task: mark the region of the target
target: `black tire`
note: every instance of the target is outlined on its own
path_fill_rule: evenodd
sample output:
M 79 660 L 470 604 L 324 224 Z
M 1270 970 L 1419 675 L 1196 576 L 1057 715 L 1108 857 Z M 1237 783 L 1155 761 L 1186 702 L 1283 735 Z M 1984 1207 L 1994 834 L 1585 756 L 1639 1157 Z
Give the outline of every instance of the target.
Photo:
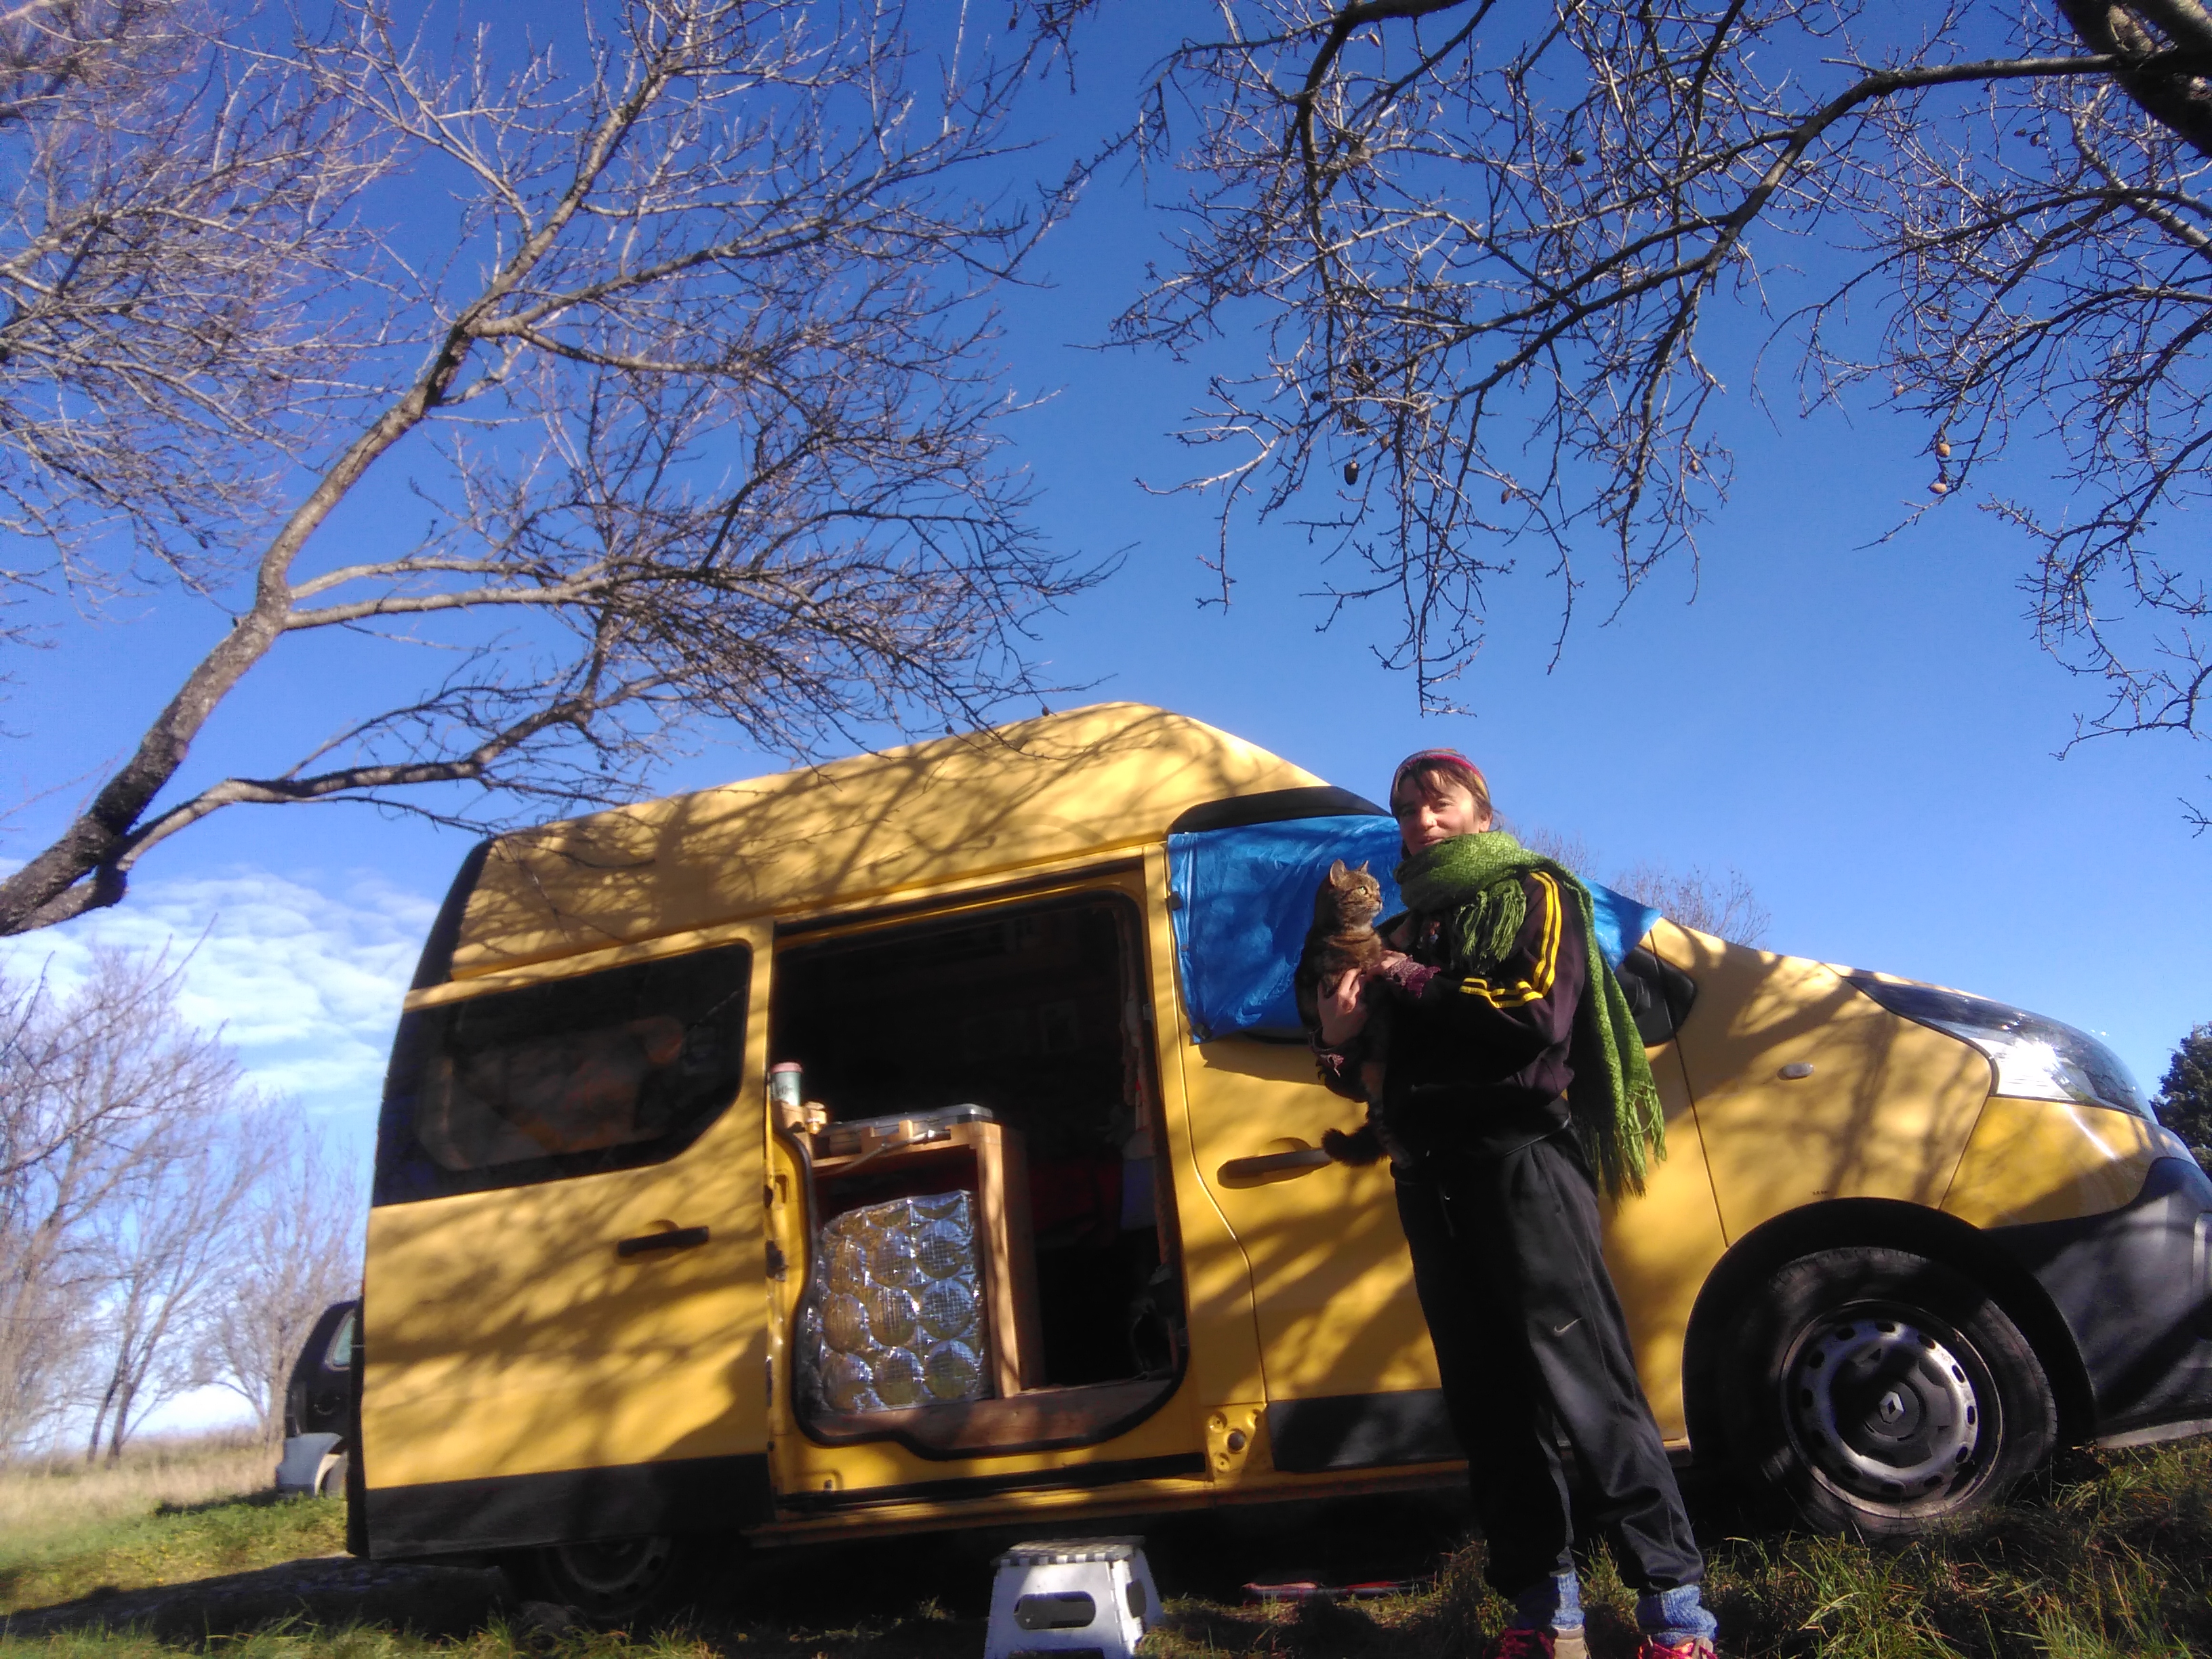
M 1814 1529 L 1875 1537 L 1913 1535 L 1998 1499 L 2047 1458 L 2057 1442 L 2057 1409 L 2050 1383 L 2029 1343 L 1995 1300 L 1961 1273 L 1903 1249 L 1855 1246 L 1821 1251 L 1793 1261 L 1769 1279 L 1740 1318 L 1721 1382 L 1737 1474 L 1758 1493 L 1779 1501 Z
M 504 1563 L 520 1600 L 544 1601 L 572 1610 L 586 1623 L 602 1630 L 648 1626 L 671 1617 L 686 1607 L 695 1589 L 704 1553 L 703 1541 L 693 1538 L 652 1535 L 618 1540 L 548 1546 L 516 1553 Z

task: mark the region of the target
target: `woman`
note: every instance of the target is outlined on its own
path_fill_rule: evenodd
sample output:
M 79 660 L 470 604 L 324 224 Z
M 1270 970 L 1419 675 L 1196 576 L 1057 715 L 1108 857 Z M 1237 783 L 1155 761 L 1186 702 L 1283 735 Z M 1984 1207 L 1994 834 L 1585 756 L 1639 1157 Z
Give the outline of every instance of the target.
M 1711 1659 L 1716 1626 L 1698 1590 L 1704 1570 L 1656 1424 L 1640 1389 L 1617 1296 L 1601 1255 L 1598 1177 L 1611 1194 L 1640 1188 L 1648 1148 L 1663 1153 L 1663 1127 L 1650 1075 L 1624 997 L 1596 946 L 1589 894 L 1572 876 L 1494 829 L 1486 780 L 1455 750 L 1423 750 L 1400 765 L 1389 794 L 1406 857 L 1396 875 L 1409 912 L 1385 932 L 1393 951 L 1364 977 L 1356 970 L 1320 988 L 1316 1049 L 1325 1082 L 1353 1097 L 1374 1002 L 1387 1000 L 1389 1038 L 1379 1130 L 1393 1152 L 1398 1205 L 1454 1430 L 1468 1459 L 1473 1498 L 1488 1543 L 1487 1577 L 1516 1609 L 1493 1651 L 1505 1659 L 1582 1659 L 1584 1652 L 1567 1484 L 1556 1439 L 1563 1434 L 1598 1503 L 1590 1522 L 1610 1540 L 1626 1581 L 1638 1592 L 1639 1659 Z

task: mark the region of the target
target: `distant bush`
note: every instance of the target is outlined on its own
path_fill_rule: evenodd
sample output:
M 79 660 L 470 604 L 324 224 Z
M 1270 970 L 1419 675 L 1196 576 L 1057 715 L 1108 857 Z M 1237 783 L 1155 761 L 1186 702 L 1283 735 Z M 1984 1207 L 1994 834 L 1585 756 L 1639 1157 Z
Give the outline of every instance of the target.
M 2160 1120 L 2197 1152 L 2201 1163 L 2212 1156 L 2212 1022 L 2196 1025 L 2176 1048 L 2154 1103 Z

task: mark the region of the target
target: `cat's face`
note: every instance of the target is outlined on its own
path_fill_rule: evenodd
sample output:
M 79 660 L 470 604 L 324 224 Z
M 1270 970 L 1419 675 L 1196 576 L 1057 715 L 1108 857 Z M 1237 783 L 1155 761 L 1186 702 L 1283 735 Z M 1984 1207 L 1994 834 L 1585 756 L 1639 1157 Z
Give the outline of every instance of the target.
M 1333 862 L 1327 878 L 1337 915 L 1348 926 L 1364 926 L 1379 915 L 1382 906 L 1380 884 L 1365 862 L 1354 869 L 1340 860 Z

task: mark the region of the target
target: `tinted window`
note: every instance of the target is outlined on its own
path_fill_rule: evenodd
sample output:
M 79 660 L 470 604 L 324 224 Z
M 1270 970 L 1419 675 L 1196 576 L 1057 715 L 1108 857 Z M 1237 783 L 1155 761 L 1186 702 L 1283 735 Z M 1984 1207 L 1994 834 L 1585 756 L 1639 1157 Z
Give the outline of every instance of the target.
M 1695 1000 L 1696 986 L 1687 975 L 1640 946 L 1626 951 L 1615 973 L 1644 1042 L 1649 1048 L 1672 1041 Z
M 374 1203 L 387 1204 L 591 1174 L 661 1161 L 686 1147 L 731 1102 L 741 1079 L 750 953 L 737 945 L 566 978 L 412 1012 L 401 1019 L 380 1117 Z
M 323 1362 L 325 1369 L 334 1371 L 347 1371 L 352 1365 L 355 1334 L 357 1315 L 356 1311 L 348 1311 L 331 1340 Z

